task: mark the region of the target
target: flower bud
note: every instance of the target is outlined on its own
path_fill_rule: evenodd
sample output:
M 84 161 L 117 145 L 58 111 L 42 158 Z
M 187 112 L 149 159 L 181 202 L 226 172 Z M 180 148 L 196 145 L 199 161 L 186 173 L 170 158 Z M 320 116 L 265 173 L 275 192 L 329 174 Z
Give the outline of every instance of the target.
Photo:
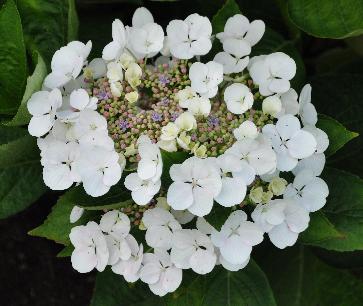
M 168 152 L 176 152 L 177 150 L 176 141 L 175 139 L 167 141 L 163 140 L 158 141 L 158 143 L 157 143 L 160 148 Z
M 133 104 L 138 100 L 139 96 L 139 95 L 137 91 L 133 91 L 133 92 L 128 93 L 125 95 L 125 99 L 131 104 Z
M 112 82 L 110 85 L 111 92 L 114 97 L 120 97 L 122 93 L 123 89 L 122 84 L 119 82 Z
M 271 181 L 268 186 L 268 190 L 272 192 L 274 195 L 279 196 L 283 194 L 285 190 L 287 185 L 287 181 L 285 179 L 278 177 L 274 177 Z
M 174 123 L 173 122 L 169 122 L 166 126 L 163 127 L 161 131 L 161 135 L 160 139 L 164 141 L 168 141 L 173 140 L 176 138 L 177 138 L 179 131 L 179 127 Z
M 196 128 L 197 126 L 196 120 L 194 116 L 189 112 L 184 112 L 175 120 L 175 124 L 177 125 L 180 130 L 189 131 Z
M 255 187 L 257 188 L 252 188 L 249 194 L 249 198 L 255 203 L 260 203 L 262 202 L 263 194 L 263 188 L 261 187 Z

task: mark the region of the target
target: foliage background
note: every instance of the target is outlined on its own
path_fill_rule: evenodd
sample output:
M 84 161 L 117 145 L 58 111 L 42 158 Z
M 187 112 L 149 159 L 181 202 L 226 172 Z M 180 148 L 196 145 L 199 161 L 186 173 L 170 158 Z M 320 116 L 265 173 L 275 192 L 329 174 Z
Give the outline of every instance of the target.
M 198 279 L 196 289 L 177 293 L 180 299 L 169 298 L 165 305 L 224 305 L 228 299 L 230 305 L 329 306 L 363 306 L 363 181 L 362 138 L 351 132 L 363 133 L 363 36 L 363 0 L 238 0 L 239 9 L 250 19 L 263 19 L 269 28 L 264 41 L 256 47 L 255 53 L 283 51 L 294 57 L 298 64 L 299 71 L 294 86 L 298 91 L 307 79 L 313 85 L 313 101 L 320 113 L 330 116 L 320 118 L 320 127 L 327 131 L 333 143 L 329 150 L 328 169 L 323 176 L 328 182 L 331 192 L 328 204 L 321 213 L 313 214 L 310 229 L 300 238 L 300 244 L 295 247 L 282 251 L 273 248 L 266 242 L 254 249 L 254 259 L 265 273 L 267 280 L 254 262 L 241 274 L 227 275 L 211 287 L 204 287 L 205 278 Z M 76 37 L 82 41 L 92 40 L 94 46 L 91 56 L 100 56 L 102 48 L 110 39 L 111 23 L 116 17 L 130 24 L 132 14 L 136 7 L 143 5 L 150 9 L 158 23 L 165 27 L 170 19 L 183 18 L 194 12 L 211 17 L 223 6 L 225 0 L 187 0 L 158 2 L 146 0 L 80 0 L 75 3 L 71 0 L 0 0 L 0 6 L 5 5 L 0 12 L 0 133 L 0 289 L 1 305 L 89 305 L 96 274 L 81 275 L 73 271 L 68 258 L 55 258 L 63 247 L 51 241 L 26 235 L 31 229 L 32 235 L 45 237 L 62 242 L 68 232 L 51 232 L 52 221 L 62 227 L 62 211 L 56 210 L 53 219 L 44 226 L 33 229 L 42 224 L 61 194 L 47 191 L 42 182 L 38 153 L 35 143 L 21 126 L 27 123 L 29 117 L 24 106 L 32 91 L 38 90 L 54 51 Z M 163 305 L 160 301 L 143 294 L 142 288 L 136 293 L 114 276 L 104 273 L 99 275 L 92 306 Z M 237 5 L 231 0 L 214 20 L 214 28 L 220 27 L 225 16 L 234 15 Z M 226 297 L 224 283 L 228 283 L 236 294 Z M 66 213 L 67 196 L 61 199 Z M 223 296 L 213 296 L 216 287 Z M 338 120 L 345 128 L 329 117 Z M 10 14 L 5 16 L 4 7 Z M 336 169 L 348 171 L 354 175 Z M 267 279 L 272 289 L 273 298 Z

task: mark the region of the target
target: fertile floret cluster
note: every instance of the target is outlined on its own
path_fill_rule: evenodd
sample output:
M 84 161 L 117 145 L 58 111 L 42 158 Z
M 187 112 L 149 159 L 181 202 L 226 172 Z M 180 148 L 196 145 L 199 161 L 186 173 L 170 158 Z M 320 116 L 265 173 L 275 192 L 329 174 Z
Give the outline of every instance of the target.
M 317 127 L 317 113 L 311 101 L 311 86 L 306 84 L 299 96 L 290 83 L 296 72 L 296 64 L 290 56 L 281 52 L 251 57 L 251 48 L 259 42 L 266 30 L 262 20 L 249 21 L 245 16 L 238 14 L 227 19 L 223 32 L 212 36 L 212 25 L 208 18 L 193 13 L 184 20 L 172 20 L 164 31 L 146 8 L 139 8 L 134 13 L 131 26 L 124 26 L 120 19 L 112 22 L 112 40 L 103 50 L 102 57 L 87 61 L 92 45 L 75 41 L 60 49 L 53 56 L 50 73 L 44 81 L 43 90 L 34 94 L 28 102 L 28 110 L 33 117 L 29 124 L 29 133 L 38 138 L 45 185 L 55 190 L 65 190 L 76 184 L 82 184 L 87 194 L 96 197 L 105 195 L 111 188 L 124 188 L 131 200 L 120 209 L 106 211 L 98 223 L 94 221 L 73 228 L 70 237 L 73 246 L 72 266 L 82 274 L 95 269 L 102 271 L 109 265 L 114 273 L 122 275 L 128 282 L 142 281 L 149 285 L 151 291 L 160 296 L 176 290 L 182 281 L 182 269 L 190 269 L 199 274 L 209 273 L 218 264 L 231 271 L 240 270 L 248 264 L 253 246 L 262 242 L 265 232 L 276 247 L 283 248 L 293 245 L 308 226 L 310 213 L 323 207 L 329 192 L 327 185 L 319 176 L 325 165 L 324 152 L 330 144 L 327 135 Z M 213 39 L 219 40 L 223 48 L 212 61 L 202 62 L 199 58 L 211 52 Z M 228 210 L 229 216 L 219 228 L 209 218 L 209 214 L 219 214 L 220 209 Z M 75 205 L 70 218 L 72 223 L 77 221 L 85 210 Z M 134 237 L 137 230 L 145 230 L 145 240 L 139 244 Z M 249 219 L 243 208 L 250 205 L 253 211 Z

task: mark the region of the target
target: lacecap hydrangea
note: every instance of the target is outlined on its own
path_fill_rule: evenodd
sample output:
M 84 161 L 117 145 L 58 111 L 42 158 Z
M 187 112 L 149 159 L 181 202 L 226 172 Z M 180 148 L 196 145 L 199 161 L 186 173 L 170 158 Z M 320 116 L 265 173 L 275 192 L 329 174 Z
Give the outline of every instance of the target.
M 81 183 L 86 193 L 93 197 L 99 197 L 108 193 L 111 187 L 124 189 L 130 194 L 131 204 L 105 212 L 100 220 L 72 228 L 70 239 L 74 247 L 71 259 L 73 267 L 79 272 L 102 271 L 108 266 L 128 282 L 142 281 L 149 285 L 151 291 L 160 296 L 176 290 L 181 283 L 184 268 L 199 274 L 210 273 L 217 264 L 232 272 L 242 269 L 248 264 L 253 247 L 262 242 L 266 235 L 277 248 L 292 246 L 309 224 L 309 214 L 323 207 L 329 192 L 327 184 L 319 177 L 324 167 L 326 150 L 329 143 L 327 135 L 317 127 L 317 113 L 311 99 L 311 87 L 308 83 L 298 94 L 290 84 L 296 73 L 296 64 L 290 56 L 281 52 L 250 57 L 251 51 L 262 37 L 266 28 L 262 20 L 251 21 L 238 13 L 227 20 L 223 32 L 213 35 L 209 18 L 193 13 L 184 20 L 172 20 L 164 30 L 146 8 L 138 8 L 133 15 L 131 26 L 126 26 L 117 18 L 112 24 L 112 41 L 103 48 L 102 58 L 88 59 L 93 43 L 74 41 L 56 51 L 51 62 L 51 73 L 45 78 L 42 91 L 34 93 L 28 102 L 28 109 L 32 117 L 28 128 L 30 134 L 38 138 L 45 185 L 54 190 L 64 190 Z M 207 221 L 210 214 L 218 214 L 222 209 L 230 213 L 220 228 Z M 207 62 L 202 59 L 211 52 L 213 40 L 219 40 L 224 49 Z M 71 222 L 77 221 L 85 209 L 75 205 L 70 217 Z M 145 240 L 137 242 L 133 235 L 138 230 L 145 231 Z M 249 217 L 244 210 L 245 206 L 252 212 Z

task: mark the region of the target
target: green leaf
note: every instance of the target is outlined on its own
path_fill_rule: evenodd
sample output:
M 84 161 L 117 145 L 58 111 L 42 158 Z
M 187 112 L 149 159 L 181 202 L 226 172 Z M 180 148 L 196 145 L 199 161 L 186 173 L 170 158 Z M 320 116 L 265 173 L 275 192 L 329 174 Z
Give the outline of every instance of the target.
M 283 52 L 287 54 L 295 60 L 297 67 L 297 71 L 296 75 L 292 81 L 292 86 L 298 91 L 304 85 L 305 79 L 305 66 L 302 58 L 300 54 L 294 45 L 294 41 L 287 40 L 281 35 L 270 28 L 266 27 L 265 33 L 261 40 L 252 48 L 251 56 L 264 55 L 276 52 Z
M 205 216 L 205 218 L 215 229 L 220 230 L 221 227 L 225 222 L 231 213 L 232 211 L 231 209 L 224 207 L 215 202 L 212 210 L 209 214 Z
M 332 155 L 341 148 L 348 142 L 359 135 L 358 133 L 347 130 L 343 125 L 336 120 L 328 116 L 324 115 L 319 115 L 319 120 L 316 126 L 326 132 L 329 138 L 329 147 L 325 153 L 327 157 Z
M 306 244 L 319 245 L 320 242 L 330 239 L 340 239 L 344 238 L 344 235 L 338 231 L 332 223 L 328 219 L 322 211 L 317 211 L 317 212 L 310 214 L 310 220 L 308 229 L 302 233 L 299 237 L 300 241 Z
M 53 207 L 51 213 L 47 217 L 43 224 L 30 231 L 28 234 L 34 236 L 43 237 L 65 245 L 70 245 L 69 234 L 72 228 L 75 226 L 83 224 L 92 219 L 97 215 L 93 212 L 85 211 L 81 218 L 75 223 L 70 223 L 70 214 L 73 208 L 77 203 L 73 201 L 74 193 L 74 189 L 72 189 L 60 197 L 56 204 Z
M 363 180 L 356 176 L 343 171 L 331 168 L 326 168 L 322 176 L 329 186 L 330 193 L 325 207 L 323 207 L 323 212 L 328 220 L 341 235 L 342 236 L 323 240 L 310 241 L 309 244 L 336 251 L 346 251 L 363 250 Z
M 363 102 L 363 92 L 362 88 L 363 80 L 363 75 L 355 74 L 328 74 L 315 77 L 311 80 L 312 89 L 312 102 L 316 107 L 318 112 L 334 118 L 351 131 L 355 131 L 361 135 L 363 134 Z M 363 137 L 356 137 L 350 141 L 327 161 L 330 166 L 352 172 L 360 176 L 363 172 L 363 156 L 362 152 L 363 144 Z
M 78 36 L 79 22 L 77 13 L 76 9 L 75 0 L 68 0 L 68 31 L 67 35 L 68 41 L 70 41 L 77 40 Z
M 96 284 L 90 306 L 161 306 L 166 305 L 162 299 L 151 293 L 147 285 L 139 281 L 130 285 L 124 280 L 122 276 L 113 273 L 110 269 L 106 269 L 103 273 L 97 273 Z
M 276 298 L 277 305 L 282 306 L 358 306 L 363 305 L 363 282 L 356 278 L 348 272 L 330 267 L 319 260 L 307 249 L 302 246 L 295 246 L 282 250 L 272 248 L 262 254 L 261 259 L 257 260 L 266 274 L 270 282 Z
M 346 0 L 342 1 L 322 0 L 288 0 L 288 8 L 290 17 L 295 24 L 301 29 L 311 35 L 324 38 L 333 38 L 338 39 L 363 34 L 363 2 L 360 0 Z
M 45 62 L 36 50 L 33 54 L 33 59 L 36 64 L 33 74 L 27 78 L 27 82 L 24 94 L 19 108 L 16 114 L 13 119 L 5 125 L 12 126 L 16 126 L 25 125 L 29 123 L 31 116 L 27 109 L 27 102 L 33 93 L 41 89 L 43 81 L 47 74 L 47 70 Z
M 236 14 L 240 14 L 241 12 L 239 7 L 235 0 L 226 0 L 225 4 L 223 6 L 215 15 L 212 19 L 212 23 L 213 33 L 215 34 L 221 32 L 223 32 L 225 24 L 228 18 L 231 17 Z
M 24 136 L 20 136 L 21 133 L 26 133 L 26 131 L 16 128 L 0 127 L 0 187 L 0 219 L 7 217 L 21 211 L 37 200 L 46 190 L 42 176 L 42 169 L 39 160 L 39 151 L 36 144 L 36 139 L 28 135 Z M 16 134 L 20 137 L 15 138 Z
M 275 306 L 276 304 L 272 291 L 265 275 L 255 262 L 251 260 L 247 267 L 237 272 L 230 272 L 221 267 L 217 267 L 210 273 L 204 276 L 193 273 L 189 279 L 184 280 L 182 286 L 174 293 L 168 296 L 166 304 L 169 306 L 186 306 L 190 305 L 207 306 L 235 305 L 242 306 Z
M 74 249 L 74 246 L 71 244 L 70 244 L 66 246 L 56 255 L 59 258 L 69 257 L 71 256 Z
M 17 5 L 22 21 L 25 39 L 28 45 L 40 52 L 46 63 L 50 63 L 52 57 L 55 51 L 68 43 L 68 39 L 73 39 L 75 35 L 76 29 L 75 13 L 71 6 L 74 5 L 73 1 L 67 0 L 17 0 Z
M 17 8 L 13 0 L 7 0 L 0 11 L 0 38 L 1 36 L 0 50 L 0 114 L 11 114 L 15 113 L 21 99 L 26 80 L 27 73 L 26 52 L 21 21 Z

